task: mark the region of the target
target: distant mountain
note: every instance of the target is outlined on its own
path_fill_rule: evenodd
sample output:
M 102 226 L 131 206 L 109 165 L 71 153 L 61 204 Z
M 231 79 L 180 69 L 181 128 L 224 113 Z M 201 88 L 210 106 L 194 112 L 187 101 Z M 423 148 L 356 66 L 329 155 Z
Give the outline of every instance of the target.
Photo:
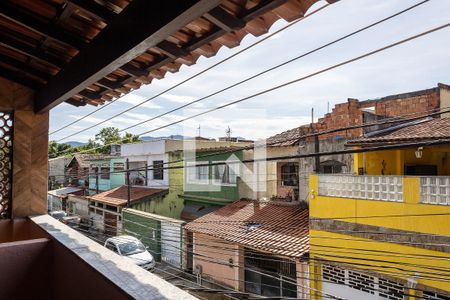
M 87 144 L 85 143 L 84 143 L 76 141 L 70 141 L 62 143 L 65 144 L 69 145 L 73 147 L 77 147 Z
M 170 139 L 181 140 L 185 138 L 183 135 L 172 135 L 170 136 L 159 136 L 161 137 L 144 136 L 140 137 L 140 140 L 147 141 L 159 140 L 164 139 Z

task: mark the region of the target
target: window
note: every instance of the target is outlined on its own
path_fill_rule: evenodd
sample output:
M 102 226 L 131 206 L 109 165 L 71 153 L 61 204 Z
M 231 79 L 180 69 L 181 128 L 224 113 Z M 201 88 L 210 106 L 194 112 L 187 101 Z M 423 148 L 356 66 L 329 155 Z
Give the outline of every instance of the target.
M 156 180 L 163 180 L 164 178 L 164 171 L 163 166 L 164 164 L 162 160 L 156 160 L 158 161 L 153 161 L 153 179 Z
M 117 163 L 113 163 L 113 170 L 116 171 L 122 171 L 126 168 L 124 168 L 124 163 L 119 163 L 115 162 Z
M 116 253 L 118 253 L 117 247 L 113 244 L 109 242 L 106 244 L 106 248 Z
M 206 166 L 194 166 L 197 164 L 201 165 L 204 164 L 208 164 L 208 162 L 203 162 L 189 163 L 188 161 L 187 167 L 188 165 L 187 172 L 187 180 L 189 183 L 206 184 L 209 182 L 209 166 L 205 165 Z
M 281 167 L 281 175 L 282 185 L 285 186 L 298 186 L 298 176 L 299 178 L 298 169 L 298 165 L 293 163 L 288 163 L 290 164 L 286 164 Z
M 240 166 L 236 165 L 231 166 L 227 164 L 223 164 L 225 165 L 214 165 L 213 168 L 213 176 L 214 183 L 219 184 L 231 184 L 235 185 L 237 180 L 237 178 L 236 169 Z
M 101 168 L 100 169 L 100 178 L 103 179 L 110 179 L 110 169 L 109 165 L 105 164 L 102 164 Z
M 428 300 L 450 300 L 450 297 L 445 295 L 443 295 L 433 292 L 424 291 L 423 294 L 423 299 Z
M 326 282 L 336 283 L 344 286 L 347 288 L 355 289 L 363 292 L 377 296 L 377 299 L 403 300 L 405 297 L 404 284 L 387 279 L 368 274 L 362 271 L 351 270 L 338 266 L 324 265 L 322 267 L 322 279 Z M 436 298 L 429 298 L 434 300 Z
M 94 175 L 97 174 L 98 170 L 98 166 L 94 164 L 91 164 L 90 167 L 90 171 L 89 171 L 92 176 L 96 176 Z

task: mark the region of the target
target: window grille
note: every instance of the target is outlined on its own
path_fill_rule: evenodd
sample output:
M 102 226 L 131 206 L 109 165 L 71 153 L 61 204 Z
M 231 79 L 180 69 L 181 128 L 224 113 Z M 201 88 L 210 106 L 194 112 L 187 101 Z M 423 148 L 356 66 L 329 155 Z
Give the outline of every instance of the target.
M 420 177 L 420 199 L 422 203 L 430 204 L 443 205 L 450 205 L 450 177 L 434 176 L 430 177 Z
M 350 270 L 348 272 L 348 286 L 352 288 L 366 292 L 371 294 L 375 294 L 375 280 L 373 276 L 368 275 Z
M 394 300 L 403 300 L 405 295 L 403 284 L 390 280 L 371 275 L 366 273 L 348 269 L 337 266 L 327 265 L 322 265 L 322 280 L 338 284 L 370 294 L 382 298 Z M 431 300 L 450 300 L 447 298 L 428 298 Z
M 10 218 L 11 204 L 11 178 L 12 162 L 11 164 L 12 156 L 12 149 L 13 117 L 12 113 L 0 112 L 0 219 Z
M 400 300 L 404 299 L 404 293 L 405 295 L 404 287 L 403 285 L 393 281 L 382 278 L 379 278 L 378 289 L 379 296 L 383 298 L 395 300 Z
M 332 282 L 339 284 L 345 284 L 345 270 L 341 268 L 329 265 L 323 265 L 322 270 L 322 276 L 324 280 Z
M 425 300 L 450 300 L 450 297 L 448 296 L 443 295 L 433 292 L 424 291 L 422 297 Z
M 403 182 L 401 176 L 359 176 L 337 175 L 319 175 L 319 187 L 318 191 L 320 196 L 327 196 L 348 198 L 372 200 L 377 200 L 399 202 L 403 202 Z
M 164 178 L 164 170 L 163 168 L 164 164 L 163 160 L 155 160 L 157 161 L 153 161 L 153 179 L 156 180 L 163 180 Z

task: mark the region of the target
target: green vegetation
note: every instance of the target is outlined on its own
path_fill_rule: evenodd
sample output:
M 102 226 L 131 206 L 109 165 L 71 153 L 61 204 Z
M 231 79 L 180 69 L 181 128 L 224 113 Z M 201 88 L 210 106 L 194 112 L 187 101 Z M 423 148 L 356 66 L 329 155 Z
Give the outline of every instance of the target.
M 120 134 L 118 128 L 112 127 L 103 128 L 96 134 L 94 139 L 89 139 L 87 143 L 83 145 L 77 147 L 73 147 L 70 145 L 62 143 L 58 143 L 55 141 L 49 141 L 48 150 L 49 158 L 53 158 L 64 155 L 68 155 L 80 152 L 94 154 L 102 153 L 105 154 L 109 153 L 110 149 L 109 145 L 114 143 L 119 144 L 123 144 L 128 143 L 135 142 L 139 141 L 139 136 L 131 133 L 125 133 L 122 137 Z

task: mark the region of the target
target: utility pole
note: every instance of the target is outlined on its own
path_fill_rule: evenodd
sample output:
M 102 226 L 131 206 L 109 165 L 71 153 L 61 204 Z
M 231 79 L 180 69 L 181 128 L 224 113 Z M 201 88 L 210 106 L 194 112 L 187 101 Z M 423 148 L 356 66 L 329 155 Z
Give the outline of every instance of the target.
M 96 194 L 100 193 L 99 192 L 99 175 L 98 168 L 97 166 L 95 170 L 96 186 Z
M 145 165 L 145 186 L 148 186 L 148 162 L 146 162 Z
M 127 179 L 126 177 L 127 185 L 127 207 L 130 207 L 131 195 L 131 190 L 130 177 L 129 164 L 129 160 L 127 157 L 126 162 L 126 173 Z
M 320 152 L 319 137 L 320 136 L 316 135 L 314 137 L 314 153 L 316 153 Z M 317 156 L 315 158 L 315 173 L 319 173 L 320 169 L 320 158 L 321 157 Z M 314 108 L 312 108 L 312 113 L 311 117 L 312 117 L 311 127 L 312 133 L 313 133 L 317 132 L 314 129 L 313 123 L 314 125 Z

